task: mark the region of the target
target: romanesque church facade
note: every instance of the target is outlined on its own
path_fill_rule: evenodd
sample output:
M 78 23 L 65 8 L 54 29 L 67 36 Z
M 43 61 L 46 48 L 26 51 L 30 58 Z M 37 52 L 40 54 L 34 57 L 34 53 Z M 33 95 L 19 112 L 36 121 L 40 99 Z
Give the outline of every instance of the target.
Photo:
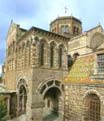
M 50 32 L 39 28 L 33 27 L 28 30 L 23 29 L 19 25 L 12 22 L 9 29 L 7 36 L 7 42 L 5 66 L 5 71 L 3 79 L 4 87 L 8 96 L 7 103 L 8 101 L 8 116 L 11 121 L 104 121 L 104 32 L 103 28 L 99 25 L 85 32 L 82 32 L 82 22 L 78 19 L 72 16 L 63 16 L 65 17 L 60 17 L 51 22 L 50 27 Z

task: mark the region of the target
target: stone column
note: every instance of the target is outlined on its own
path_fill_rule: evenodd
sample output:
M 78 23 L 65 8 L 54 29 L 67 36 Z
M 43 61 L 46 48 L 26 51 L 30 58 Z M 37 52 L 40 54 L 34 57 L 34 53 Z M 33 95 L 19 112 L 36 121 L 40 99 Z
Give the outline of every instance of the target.
M 63 51 L 62 54 L 63 52 L 62 57 L 62 67 L 63 69 L 67 69 L 68 68 L 67 64 L 68 66 L 67 61 L 67 53 L 65 49 L 64 47 L 62 51 Z
M 36 54 L 35 56 L 36 52 L 36 48 L 35 44 L 32 44 L 31 49 L 31 64 L 33 68 L 36 64 L 35 63 L 35 58 Z
M 17 95 L 17 110 L 16 114 L 18 117 L 19 113 L 19 95 Z
M 7 98 L 7 116 L 9 120 L 10 117 L 10 95 L 8 95 Z
M 54 66 L 57 70 L 59 67 L 59 50 L 56 46 L 54 52 Z
M 47 67 L 50 68 L 50 45 L 48 45 L 47 48 Z
M 32 120 L 35 121 L 42 121 L 43 115 L 44 101 L 42 99 L 41 95 L 37 93 L 35 93 L 34 96 L 34 100 L 33 100 L 31 108 L 32 108 Z

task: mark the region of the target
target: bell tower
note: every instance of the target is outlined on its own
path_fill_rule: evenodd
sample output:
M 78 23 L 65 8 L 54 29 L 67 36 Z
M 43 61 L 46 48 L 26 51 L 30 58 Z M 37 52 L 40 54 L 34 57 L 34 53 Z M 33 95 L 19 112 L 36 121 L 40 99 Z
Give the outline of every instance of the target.
M 50 31 L 64 36 L 72 38 L 71 37 L 78 35 L 82 33 L 82 22 L 78 19 L 72 16 L 62 16 L 64 17 L 59 17 L 54 20 L 50 23 Z

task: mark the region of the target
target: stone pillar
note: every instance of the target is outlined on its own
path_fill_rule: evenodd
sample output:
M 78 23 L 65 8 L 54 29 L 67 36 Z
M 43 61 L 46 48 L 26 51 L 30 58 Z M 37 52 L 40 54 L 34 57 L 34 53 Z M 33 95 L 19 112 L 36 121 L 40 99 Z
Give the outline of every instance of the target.
M 47 67 L 50 68 L 50 45 L 48 45 L 47 48 Z
M 33 100 L 31 108 L 32 108 L 32 120 L 35 121 L 44 121 L 42 119 L 43 117 L 43 113 L 44 103 L 41 97 L 42 96 L 38 94 L 34 94 L 34 100 Z
M 8 95 L 7 98 L 7 116 L 9 120 L 10 117 L 10 95 Z
M 38 66 L 39 66 L 39 56 L 40 52 L 39 54 L 40 41 L 37 41 L 35 45 L 35 65 Z
M 35 59 L 36 53 L 36 48 L 35 44 L 32 44 L 31 49 L 31 64 L 33 68 L 36 64 L 35 60 L 36 61 Z
M 104 121 L 104 99 L 103 101 L 104 97 L 104 95 L 102 98 L 100 108 L 101 106 L 101 121 Z
M 59 52 L 57 51 L 59 51 L 57 47 L 56 47 L 54 51 L 54 66 L 57 70 L 59 67 Z
M 67 64 L 68 66 L 67 61 L 67 55 L 68 55 L 64 47 L 62 51 L 63 51 L 62 54 L 63 52 L 62 57 L 62 67 L 63 69 L 67 69 L 68 68 Z
M 47 43 L 44 43 L 45 47 L 44 45 L 44 63 L 45 67 L 48 67 L 48 53 L 47 49 L 48 51 L 48 47 Z
M 17 95 L 17 110 L 16 114 L 18 117 L 19 113 L 19 95 Z

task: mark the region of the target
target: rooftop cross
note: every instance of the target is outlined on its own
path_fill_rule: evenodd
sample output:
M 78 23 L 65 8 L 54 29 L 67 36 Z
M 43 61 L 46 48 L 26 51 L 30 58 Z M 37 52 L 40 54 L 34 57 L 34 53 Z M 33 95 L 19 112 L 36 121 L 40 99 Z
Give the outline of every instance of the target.
M 64 10 L 65 8 L 65 15 L 67 13 L 68 9 L 65 5 Z

